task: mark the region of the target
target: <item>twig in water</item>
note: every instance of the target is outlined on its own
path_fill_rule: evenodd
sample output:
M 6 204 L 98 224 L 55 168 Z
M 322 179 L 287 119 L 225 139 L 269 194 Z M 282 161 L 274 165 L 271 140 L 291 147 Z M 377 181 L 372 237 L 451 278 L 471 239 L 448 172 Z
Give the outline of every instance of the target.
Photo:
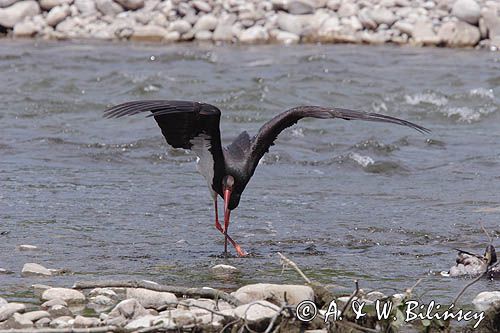
M 456 303 L 461 296 L 465 291 L 467 289 L 478 281 L 484 276 L 485 276 L 488 271 L 489 271 L 487 266 L 485 270 L 481 275 L 480 275 L 474 279 L 474 280 L 464 286 L 463 288 L 455 298 L 452 303 L 452 304 L 456 304 Z
M 233 296 L 220 290 L 209 288 L 190 288 L 175 286 L 161 285 L 153 282 L 143 281 L 122 281 L 105 280 L 101 281 L 81 281 L 74 284 L 73 289 L 113 288 L 141 288 L 156 291 L 173 293 L 179 296 L 201 297 L 215 299 L 219 298 L 235 306 L 241 305 L 241 302 Z
M 292 267 L 306 282 L 310 284 L 311 282 L 311 281 L 302 271 L 295 263 L 283 255 L 282 253 L 278 252 L 276 253 L 279 255 L 282 262 L 283 263 Z
M 358 280 L 354 280 L 356 288 L 352 295 L 350 297 L 345 305 L 342 310 L 340 314 L 340 317 L 342 317 L 347 308 L 353 299 L 358 295 L 359 291 L 359 285 Z

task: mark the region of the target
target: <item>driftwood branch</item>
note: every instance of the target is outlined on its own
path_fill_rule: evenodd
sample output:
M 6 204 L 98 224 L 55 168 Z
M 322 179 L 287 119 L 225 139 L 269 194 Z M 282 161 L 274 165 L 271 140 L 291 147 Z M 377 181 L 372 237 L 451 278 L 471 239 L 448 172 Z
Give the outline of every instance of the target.
M 0 333 L 97 333 L 114 332 L 119 333 L 123 332 L 127 332 L 131 331 L 120 327 L 112 326 L 101 326 L 103 327 L 83 328 L 71 328 L 73 327 L 65 328 L 40 328 L 18 329 L 0 330 Z
M 221 299 L 235 306 L 241 305 L 241 302 L 233 296 L 220 290 L 209 288 L 190 288 L 175 286 L 161 285 L 153 282 L 145 281 L 122 281 L 104 280 L 102 281 L 81 281 L 74 284 L 73 289 L 82 289 L 105 288 L 140 288 L 162 292 L 169 292 L 179 296 L 200 297 L 214 299 Z
M 281 253 L 279 252 L 276 253 L 280 256 L 281 261 L 285 264 L 283 265 L 288 265 L 294 269 L 306 282 L 306 283 L 311 284 L 311 281 L 296 264 Z
M 340 317 L 343 317 L 344 313 L 348 307 L 349 305 L 352 301 L 358 294 L 360 289 L 359 290 L 359 285 L 358 280 L 354 280 L 356 289 L 355 290 L 351 295 L 350 297 L 343 308 L 340 314 Z

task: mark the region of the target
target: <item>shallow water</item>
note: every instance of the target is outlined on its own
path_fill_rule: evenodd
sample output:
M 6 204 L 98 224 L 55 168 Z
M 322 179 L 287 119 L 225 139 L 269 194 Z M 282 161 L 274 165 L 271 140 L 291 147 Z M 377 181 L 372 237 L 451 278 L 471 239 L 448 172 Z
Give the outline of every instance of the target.
M 278 250 L 294 260 L 312 278 L 328 284 L 339 284 L 351 289 L 358 278 L 362 288 L 388 292 L 400 291 L 423 279 L 415 291 L 426 299 L 450 301 L 467 281 L 440 277 L 437 272 L 448 269 L 455 262 L 455 247 L 482 254 L 488 242 L 477 221 L 482 221 L 499 247 L 500 167 L 500 54 L 461 50 L 350 46 L 279 46 L 223 47 L 184 45 L 91 44 L 1 41 L 0 46 L 0 101 L 0 233 L 0 267 L 15 273 L 0 276 L 0 297 L 30 300 L 33 282 L 69 286 L 77 280 L 142 278 L 168 284 L 203 285 L 232 289 L 249 282 L 303 282 L 293 271 L 281 272 Z M 206 101 L 221 107 L 223 141 L 227 144 L 243 130 L 255 133 L 261 124 L 283 110 L 301 104 L 331 105 L 380 112 L 414 121 L 433 130 L 428 136 L 400 126 L 337 120 L 306 120 L 284 132 L 259 166 L 232 218 L 231 233 L 253 255 L 247 258 L 220 258 L 224 239 L 213 227 L 213 206 L 203 178 L 197 174 L 192 153 L 167 147 L 154 121 L 140 116 L 115 120 L 102 119 L 103 108 L 127 100 L 160 98 Z M 25 262 L 36 262 L 50 268 L 65 268 L 72 273 L 47 279 L 19 277 Z M 210 275 L 209 268 L 218 262 L 236 265 L 242 272 L 236 279 L 220 280 Z M 498 282 L 480 281 L 462 297 L 469 302 L 478 291 L 498 289 Z M 18 244 L 34 244 L 41 249 L 32 253 L 15 250 Z

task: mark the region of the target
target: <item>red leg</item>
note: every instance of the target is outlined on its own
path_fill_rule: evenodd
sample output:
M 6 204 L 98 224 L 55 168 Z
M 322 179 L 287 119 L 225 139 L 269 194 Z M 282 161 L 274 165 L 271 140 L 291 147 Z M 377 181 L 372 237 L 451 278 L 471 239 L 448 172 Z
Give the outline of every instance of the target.
M 224 230 L 225 230 L 219 222 L 218 217 L 217 197 L 214 201 L 215 215 L 215 225 L 216 229 L 220 231 L 221 233 L 225 235 L 226 239 L 225 240 L 225 244 L 226 254 L 227 252 L 227 240 L 232 244 L 236 251 L 237 251 L 238 255 L 242 257 L 246 255 L 246 252 L 228 235 L 227 234 Z

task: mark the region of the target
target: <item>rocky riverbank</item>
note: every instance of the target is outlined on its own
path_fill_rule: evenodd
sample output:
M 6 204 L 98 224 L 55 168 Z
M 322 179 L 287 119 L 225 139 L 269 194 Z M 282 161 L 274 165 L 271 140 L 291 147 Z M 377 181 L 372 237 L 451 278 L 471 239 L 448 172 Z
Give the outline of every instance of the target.
M 150 281 L 117 281 L 109 280 L 76 282 L 71 288 L 50 286 L 42 283 L 44 278 L 64 273 L 60 271 L 47 269 L 40 264 L 26 263 L 20 273 L 23 278 L 38 279 L 37 283 L 31 286 L 32 302 L 21 303 L 0 298 L 0 333 L 49 332 L 67 333 L 132 332 L 183 331 L 198 332 L 300 332 L 318 333 L 364 331 L 375 332 L 422 331 L 430 329 L 434 332 L 479 332 L 498 332 L 500 320 L 500 291 L 482 292 L 473 299 L 474 310 L 465 305 L 466 310 L 454 309 L 441 304 L 442 309 L 436 308 L 434 314 L 449 311 L 458 314 L 447 319 L 436 315 L 416 320 L 408 317 L 408 309 L 418 304 L 415 295 L 420 281 L 400 293 L 386 295 L 379 291 L 364 291 L 356 280 L 354 291 L 338 286 L 328 287 L 310 280 L 295 263 L 279 253 L 283 264 L 294 269 L 307 284 L 276 284 L 262 283 L 245 285 L 232 292 L 205 287 L 190 287 L 163 285 Z M 237 267 L 221 264 L 210 267 L 211 274 L 229 281 L 240 273 Z M 389 306 L 386 316 L 382 318 L 376 308 Z M 464 319 L 456 317 L 461 311 L 465 311 Z M 32 250 L 22 245 L 25 250 Z
M 169 43 L 183 41 L 195 41 L 237 43 L 305 43 L 320 42 L 324 43 L 407 44 L 419 46 L 480 47 L 496 50 L 500 47 L 500 2 L 495 0 L 329 0 L 193 0 L 187 1 L 171 0 L 0 0 L 0 31 L 8 37 L 32 37 L 48 39 L 85 39 L 154 41 Z

